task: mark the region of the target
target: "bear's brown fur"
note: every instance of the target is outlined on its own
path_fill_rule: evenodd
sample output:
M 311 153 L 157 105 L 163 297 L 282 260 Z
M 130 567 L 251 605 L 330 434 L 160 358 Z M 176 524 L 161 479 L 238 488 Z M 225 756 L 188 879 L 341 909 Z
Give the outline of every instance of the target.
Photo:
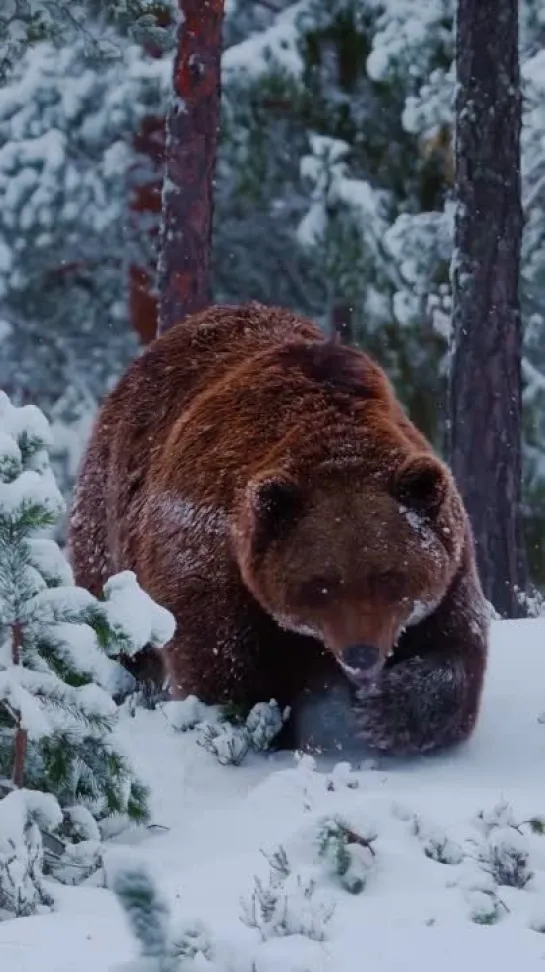
M 471 734 L 478 712 L 487 654 L 487 614 L 475 566 L 471 532 L 461 499 L 449 472 L 402 410 L 383 371 L 365 354 L 325 340 L 317 326 L 285 310 L 253 304 L 240 307 L 214 307 L 185 321 L 154 342 L 132 365 L 101 408 L 80 473 L 70 523 L 69 544 L 77 582 L 98 593 L 109 574 L 131 568 L 150 595 L 173 612 L 178 630 L 164 657 L 174 698 L 194 694 L 208 703 L 230 700 L 247 705 L 274 698 L 299 710 L 309 693 L 341 692 L 350 707 L 350 736 L 375 748 L 396 753 L 425 751 L 459 741 Z

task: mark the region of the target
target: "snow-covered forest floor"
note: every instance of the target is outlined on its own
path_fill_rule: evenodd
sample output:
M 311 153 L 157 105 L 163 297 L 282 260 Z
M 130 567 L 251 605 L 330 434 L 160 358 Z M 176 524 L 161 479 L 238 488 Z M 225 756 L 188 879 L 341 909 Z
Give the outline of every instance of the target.
M 410 762 L 364 764 L 351 774 L 331 760 L 296 760 L 292 754 L 249 755 L 241 766 L 222 766 L 197 741 L 198 733 L 174 731 L 162 710 L 126 712 L 117 731 L 141 774 L 152 787 L 154 830 L 126 832 L 112 844 L 112 861 L 123 843 L 151 866 L 165 895 L 172 901 L 174 924 L 185 928 L 196 919 L 205 924 L 212 950 L 181 967 L 239 972 L 404 972 L 414 964 L 423 972 L 484 968 L 542 970 L 545 962 L 545 839 L 523 822 L 545 814 L 545 726 L 538 719 L 545 709 L 545 621 L 495 622 L 482 717 L 472 743 L 447 755 Z M 104 887 L 55 887 L 58 908 L 54 913 L 0 923 L 0 968 L 13 972 L 108 972 L 136 958 L 136 947 L 115 896 Z M 317 837 L 324 818 L 339 818 L 371 845 L 359 845 L 359 872 L 368 876 L 360 894 L 351 894 L 318 853 Z M 267 889 L 272 870 L 267 858 L 282 847 L 292 873 L 272 889 L 274 915 L 264 917 L 261 932 L 240 920 L 251 908 L 256 875 Z M 502 886 L 506 878 L 525 887 Z

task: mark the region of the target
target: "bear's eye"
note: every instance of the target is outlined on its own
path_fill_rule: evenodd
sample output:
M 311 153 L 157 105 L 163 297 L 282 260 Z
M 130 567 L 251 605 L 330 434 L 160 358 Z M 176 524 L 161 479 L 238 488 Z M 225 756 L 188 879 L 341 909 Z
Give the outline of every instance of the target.
M 310 605 L 314 605 L 318 606 L 324 603 L 337 593 L 341 583 L 338 577 L 317 576 L 304 583 L 301 587 L 300 592 L 301 600 Z
M 397 571 L 390 570 L 378 572 L 370 577 L 370 587 L 378 591 L 388 591 L 392 593 L 402 589 L 403 585 L 403 577 L 401 573 Z

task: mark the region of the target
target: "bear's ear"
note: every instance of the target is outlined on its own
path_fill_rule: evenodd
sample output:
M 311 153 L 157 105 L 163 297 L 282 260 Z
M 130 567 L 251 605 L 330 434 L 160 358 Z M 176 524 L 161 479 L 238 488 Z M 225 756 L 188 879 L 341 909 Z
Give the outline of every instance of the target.
M 283 524 L 293 520 L 301 508 L 302 502 L 302 495 L 298 484 L 284 473 L 275 471 L 261 476 L 251 481 L 247 488 L 247 497 L 256 525 L 268 529 L 272 532 Z
M 448 488 L 448 480 L 444 469 L 440 462 L 432 456 L 425 454 L 417 454 L 403 462 L 394 474 L 392 487 L 392 491 L 396 498 L 410 509 L 431 515 L 437 511 L 442 504 Z

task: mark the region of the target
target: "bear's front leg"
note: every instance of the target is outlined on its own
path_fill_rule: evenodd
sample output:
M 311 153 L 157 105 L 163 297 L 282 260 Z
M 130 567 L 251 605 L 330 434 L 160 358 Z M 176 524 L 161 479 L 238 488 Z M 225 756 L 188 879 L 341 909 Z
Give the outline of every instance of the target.
M 395 654 L 393 665 L 385 669 L 375 684 L 358 692 L 354 706 L 355 734 L 361 743 L 381 752 L 399 755 L 425 753 L 461 742 L 469 737 L 475 726 L 479 710 L 486 664 L 489 620 L 488 612 L 475 571 L 466 565 L 437 609 L 431 616 L 405 633 Z

